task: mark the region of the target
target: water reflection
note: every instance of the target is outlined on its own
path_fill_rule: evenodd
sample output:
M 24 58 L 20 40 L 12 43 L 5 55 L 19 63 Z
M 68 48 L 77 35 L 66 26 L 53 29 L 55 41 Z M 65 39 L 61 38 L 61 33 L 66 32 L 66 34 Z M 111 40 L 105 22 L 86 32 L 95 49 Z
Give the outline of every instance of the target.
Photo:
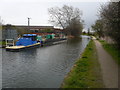
M 65 75 L 69 72 L 70 68 L 72 67 L 76 60 L 83 51 L 89 41 L 90 40 L 86 38 L 88 37 L 83 37 L 81 40 L 80 38 L 74 39 L 70 39 L 66 42 L 61 44 L 50 46 L 33 49 L 31 49 L 19 52 L 5 52 L 7 51 L 3 50 L 3 71 L 2 75 L 3 75 L 2 79 L 3 79 L 2 83 L 3 87 L 16 88 L 56 88 L 60 87 Z

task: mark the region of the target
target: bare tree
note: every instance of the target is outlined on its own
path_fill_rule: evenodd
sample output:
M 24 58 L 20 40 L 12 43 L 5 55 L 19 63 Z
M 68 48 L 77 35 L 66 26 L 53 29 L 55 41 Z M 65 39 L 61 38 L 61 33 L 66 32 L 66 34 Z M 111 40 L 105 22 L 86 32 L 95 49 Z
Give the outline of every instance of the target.
M 110 37 L 115 40 L 119 47 L 120 47 L 120 28 L 119 30 L 120 22 L 120 15 L 119 17 L 120 13 L 120 9 L 119 5 L 120 7 L 120 2 L 110 2 L 106 5 L 102 6 L 100 13 L 100 16 L 103 23 L 103 29 L 105 33 L 105 35 L 109 36 Z
M 103 36 L 101 37 L 105 36 L 108 36 L 113 39 L 116 43 L 117 45 L 114 46 L 118 46 L 119 50 L 120 48 L 120 28 L 119 30 L 120 24 L 120 2 L 110 2 L 108 3 L 107 3 L 101 6 L 99 17 L 99 21 L 98 19 L 95 23 L 95 25 L 92 25 L 93 30 L 95 30 L 100 37 Z
M 73 33 L 73 29 L 75 32 L 75 28 L 74 27 L 76 26 L 72 27 L 73 24 L 77 26 L 80 25 L 78 26 L 82 26 L 81 20 L 82 22 L 81 17 L 82 13 L 78 8 L 74 8 L 71 6 L 64 5 L 62 8 L 57 7 L 49 8 L 48 11 L 50 16 L 50 20 L 49 21 L 55 25 L 58 26 L 62 27 L 63 29 L 68 31 L 70 35 L 72 31 Z M 81 27 L 78 29 L 81 30 Z
M 83 24 L 80 22 L 81 21 L 75 18 L 73 18 L 70 23 L 66 29 L 68 32 L 66 32 L 70 35 L 79 37 L 78 36 L 81 34 L 82 34 Z

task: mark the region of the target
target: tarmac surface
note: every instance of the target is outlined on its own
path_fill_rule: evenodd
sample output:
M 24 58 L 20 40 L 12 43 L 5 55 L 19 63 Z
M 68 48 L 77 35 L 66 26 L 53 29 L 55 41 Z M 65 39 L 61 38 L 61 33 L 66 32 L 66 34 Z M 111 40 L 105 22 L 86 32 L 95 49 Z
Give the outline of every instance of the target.
M 98 55 L 98 59 L 101 67 L 102 75 L 105 87 L 108 88 L 118 88 L 118 65 L 115 61 L 111 56 L 112 55 L 110 55 L 105 51 L 100 42 L 94 39 L 94 43 L 95 42 Z

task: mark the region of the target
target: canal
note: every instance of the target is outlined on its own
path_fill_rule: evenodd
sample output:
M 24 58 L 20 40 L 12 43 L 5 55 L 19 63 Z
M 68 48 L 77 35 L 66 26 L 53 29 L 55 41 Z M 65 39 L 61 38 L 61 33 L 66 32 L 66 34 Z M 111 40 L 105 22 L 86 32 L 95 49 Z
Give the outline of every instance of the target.
M 5 88 L 59 88 L 65 76 L 70 70 L 71 68 L 74 64 L 76 60 L 84 50 L 89 41 L 88 37 L 86 36 L 82 36 L 82 39 L 70 39 L 66 42 L 60 44 L 49 46 L 32 49 L 24 50 L 26 51 L 16 52 L 8 52 L 3 49 L 2 54 L 2 87 Z

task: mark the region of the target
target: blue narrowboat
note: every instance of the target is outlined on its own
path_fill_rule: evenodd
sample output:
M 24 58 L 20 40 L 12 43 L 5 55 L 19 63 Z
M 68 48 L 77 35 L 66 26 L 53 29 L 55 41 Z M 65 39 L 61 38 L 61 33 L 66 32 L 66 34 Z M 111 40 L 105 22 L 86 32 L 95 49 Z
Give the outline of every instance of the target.
M 38 47 L 42 44 L 41 43 L 37 41 L 37 35 L 35 34 L 23 34 L 23 36 L 22 37 L 17 40 L 19 41 L 17 41 L 15 46 L 7 46 L 6 49 L 8 51 L 20 51 L 20 50 L 32 47 Z

